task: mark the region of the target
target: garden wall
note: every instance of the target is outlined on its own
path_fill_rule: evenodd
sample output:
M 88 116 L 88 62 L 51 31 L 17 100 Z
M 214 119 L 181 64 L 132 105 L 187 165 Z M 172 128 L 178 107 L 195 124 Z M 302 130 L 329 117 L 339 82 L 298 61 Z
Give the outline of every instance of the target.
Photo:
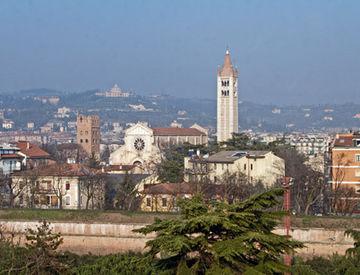
M 60 232 L 64 240 L 60 250 L 67 250 L 75 253 L 82 254 L 90 253 L 103 255 L 111 253 L 131 251 L 138 252 L 144 251 L 146 241 L 150 240 L 154 235 L 145 236 L 141 234 L 135 233 L 131 230 L 145 226 L 147 224 L 135 224 L 87 223 L 63 222 L 53 222 L 51 225 L 54 232 Z M 353 246 L 353 239 L 344 236 L 344 231 L 335 229 L 311 228 L 296 228 L 292 230 L 291 234 L 294 239 L 304 242 L 307 247 L 297 251 L 302 255 L 306 256 L 321 255 L 330 255 L 334 253 L 344 254 L 346 249 Z M 0 224 L 4 232 L 9 234 L 13 233 L 23 243 L 25 238 L 24 232 L 28 228 L 36 228 L 38 222 L 26 221 L 18 221 L 0 220 Z M 280 228 L 274 231 L 279 234 L 284 234 L 284 230 Z

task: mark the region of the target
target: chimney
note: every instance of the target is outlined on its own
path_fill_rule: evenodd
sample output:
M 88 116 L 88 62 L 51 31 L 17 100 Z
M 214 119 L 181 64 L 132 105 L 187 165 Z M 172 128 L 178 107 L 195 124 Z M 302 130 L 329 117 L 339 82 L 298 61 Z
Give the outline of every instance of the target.
M 28 141 L 26 144 L 26 149 L 29 150 L 30 148 L 30 143 Z

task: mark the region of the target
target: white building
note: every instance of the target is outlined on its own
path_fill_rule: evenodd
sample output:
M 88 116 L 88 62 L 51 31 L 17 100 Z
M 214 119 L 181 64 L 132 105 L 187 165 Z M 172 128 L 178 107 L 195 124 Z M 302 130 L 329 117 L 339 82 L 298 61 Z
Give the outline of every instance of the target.
M 9 144 L 3 144 L 1 145 L 0 146 L 0 173 L 2 173 L 5 175 L 11 174 L 15 171 L 20 171 L 22 166 L 21 165 L 23 157 L 19 154 L 21 150 L 17 147 L 13 146 Z
M 130 95 L 130 93 L 122 91 L 118 86 L 116 83 L 110 90 L 103 93 L 102 92 L 96 93 L 97 96 L 114 97 L 129 97 Z
M 104 181 L 101 177 L 101 172 L 84 166 L 80 164 L 55 164 L 31 170 L 25 170 L 20 172 L 14 173 L 12 179 L 15 184 L 15 192 L 20 194 L 15 200 L 15 205 L 21 207 L 29 207 L 31 204 L 31 196 L 34 196 L 34 206 L 37 208 L 51 208 L 78 209 L 85 209 L 87 203 L 89 209 L 98 209 L 103 207 L 105 195 L 105 185 Z M 96 184 L 96 189 L 94 189 L 94 195 L 90 198 L 92 190 L 88 190 L 89 185 L 89 180 L 97 180 L 92 184 Z M 35 190 L 33 190 L 32 181 L 35 181 Z M 97 178 L 94 176 L 100 176 Z
M 217 81 L 217 141 L 222 142 L 227 140 L 231 138 L 233 133 L 238 133 L 238 73 L 236 69 L 232 66 L 229 50 L 226 51 L 226 52 L 223 66 L 218 70 Z
M 144 169 L 148 171 L 152 166 L 161 160 L 161 149 L 173 145 L 178 145 L 183 143 L 187 143 L 195 145 L 207 145 L 208 141 L 208 137 L 206 129 L 203 128 L 196 124 L 189 128 L 151 128 L 141 123 L 138 123 L 125 130 L 125 135 L 124 140 L 125 144 L 111 154 L 109 159 L 110 164 L 123 165 L 138 165 L 144 167 Z
M 276 156 L 270 151 L 221 151 L 207 158 L 200 156 L 187 157 L 184 159 L 185 175 L 185 181 L 189 182 L 204 179 L 204 177 L 212 182 L 221 184 L 224 176 L 236 174 L 245 176 L 249 182 L 254 182 L 261 181 L 266 186 L 272 186 L 280 179 L 285 176 L 285 164 L 284 160 Z
M 12 129 L 14 126 L 14 122 L 11 120 L 6 119 L 4 120 L 3 120 L 2 124 L 2 128 L 7 129 Z

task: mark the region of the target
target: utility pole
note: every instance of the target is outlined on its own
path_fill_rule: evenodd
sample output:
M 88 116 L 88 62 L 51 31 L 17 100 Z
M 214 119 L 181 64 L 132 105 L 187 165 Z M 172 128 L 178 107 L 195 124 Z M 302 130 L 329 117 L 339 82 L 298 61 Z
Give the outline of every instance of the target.
M 291 198 L 290 193 L 290 186 L 291 186 L 293 182 L 293 178 L 285 176 L 283 182 L 283 186 L 285 190 L 284 194 L 283 207 L 286 212 L 287 212 L 286 216 L 284 216 L 284 227 L 286 236 L 289 237 L 290 235 L 291 222 L 290 215 Z M 284 257 L 284 263 L 285 265 L 290 267 L 291 266 L 292 256 L 289 254 L 285 254 Z

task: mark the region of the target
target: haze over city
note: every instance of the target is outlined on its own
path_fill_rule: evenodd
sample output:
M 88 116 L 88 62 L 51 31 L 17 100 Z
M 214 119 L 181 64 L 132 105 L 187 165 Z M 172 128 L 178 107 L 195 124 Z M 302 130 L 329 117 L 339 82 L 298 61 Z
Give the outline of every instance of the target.
M 125 89 L 141 94 L 167 94 L 181 97 L 216 98 L 216 77 L 217 67 L 222 64 L 226 48 L 230 49 L 234 65 L 239 69 L 239 100 L 287 105 L 360 102 L 360 59 L 359 55 L 360 39 L 358 34 L 360 1 L 210 1 L 180 1 L 175 3 L 168 1 L 0 1 L 0 93 L 37 88 L 46 88 L 74 92 L 97 88 L 104 89 L 117 83 Z

